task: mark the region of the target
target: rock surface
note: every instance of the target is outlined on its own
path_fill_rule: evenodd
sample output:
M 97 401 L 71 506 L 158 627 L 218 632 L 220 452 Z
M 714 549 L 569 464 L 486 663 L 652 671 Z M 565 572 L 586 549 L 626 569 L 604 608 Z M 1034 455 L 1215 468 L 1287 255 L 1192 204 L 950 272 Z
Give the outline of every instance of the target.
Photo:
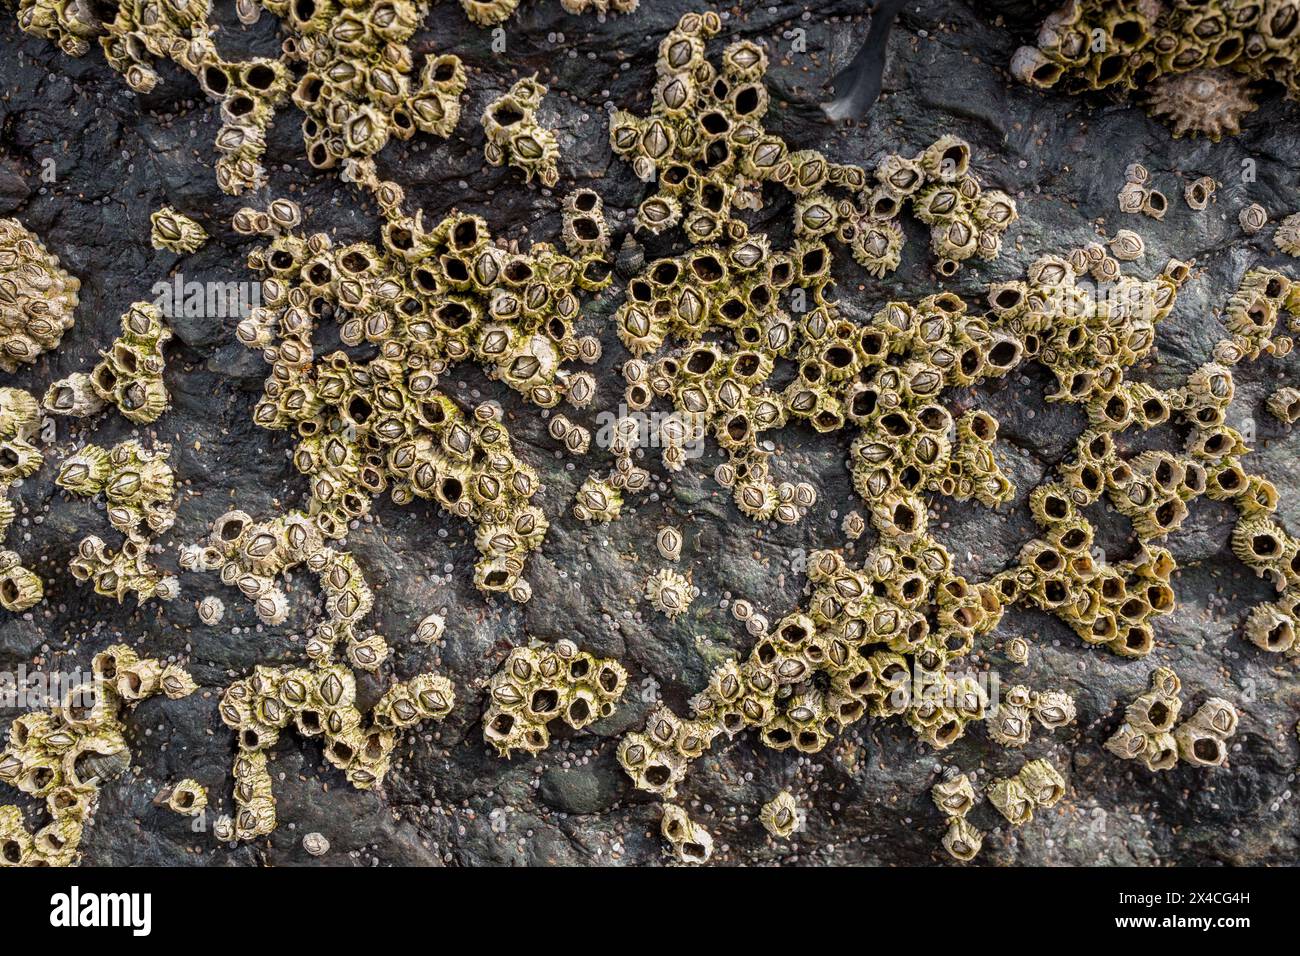
M 171 444 L 182 500 L 158 561 L 174 570 L 177 545 L 200 538 L 213 518 L 234 505 L 264 517 L 303 500 L 284 434 L 256 429 L 249 418 L 267 366 L 233 340 L 234 318 L 177 319 L 166 377 L 174 408 L 151 428 L 135 429 L 113 412 L 82 422 L 59 421 L 42 471 L 14 491 L 20 513 L 8 541 L 46 581 L 46 600 L 26 614 L 0 618 L 0 671 L 75 671 L 113 639 L 188 665 L 202 689 L 186 701 L 148 700 L 129 720 L 134 769 L 104 789 L 82 856 L 91 865 L 654 864 L 665 862 L 656 800 L 634 790 L 612 756 L 618 738 L 662 698 L 681 711 L 724 651 L 746 652 L 751 642 L 725 605 L 743 596 L 774 621 L 799 603 L 810 550 L 845 545 L 839 522 L 855 503 L 844 464 L 850 433 L 824 437 L 798 426 L 780 433 L 779 476 L 816 484 L 819 502 L 797 527 L 756 526 L 711 479 L 717 448 L 638 499 L 609 527 L 583 527 L 568 508 L 588 469 L 608 467 L 601 450 L 575 462 L 560 454 L 538 414 L 470 365 L 453 372 L 457 398 L 501 400 L 521 454 L 543 474 L 551 532 L 528 572 L 536 595 L 525 607 L 483 599 L 469 580 L 474 552 L 467 525 L 422 502 L 401 509 L 383 500 L 347 540 L 378 594 L 372 624 L 397 647 L 381 678 L 361 679 L 362 698 L 373 701 L 390 679 L 433 667 L 457 682 L 457 708 L 445 723 L 419 728 L 400 744 L 382 791 L 356 792 L 322 760 L 318 744 L 286 735 L 272 753 L 280 828 L 267 839 L 238 847 L 219 845 L 209 830 L 213 814 L 229 812 L 233 738 L 215 714 L 220 690 L 258 663 L 297 662 L 320 601 L 306 574 L 295 581 L 291 619 L 276 629 L 259 626 L 250 605 L 209 575 L 181 574 L 182 596 L 168 605 L 119 606 L 74 583 L 65 569 L 78 539 L 106 527 L 102 511 L 53 487 L 59 461 L 89 439 L 107 445 L 134 435 Z M 1205 499 L 1169 545 L 1179 559 L 1177 612 L 1159 621 L 1153 657 L 1133 662 L 1085 646 L 1053 618 L 1015 608 L 974 659 L 1009 683 L 1066 689 L 1079 700 L 1078 724 L 1008 753 L 975 730 L 942 754 L 926 749 L 901 722 L 863 722 L 815 758 L 762 750 L 751 735 L 720 743 L 693 767 L 679 798 L 716 839 L 715 862 L 947 864 L 928 790 L 947 766 L 974 773 L 980 786 L 1040 756 L 1063 768 L 1068 797 L 1026 827 L 1010 830 L 982 803 L 972 821 L 990 832 L 978 861 L 988 864 L 1261 864 L 1295 860 L 1300 844 L 1295 775 L 1300 691 L 1295 668 L 1261 653 L 1239 636 L 1246 611 L 1272 591 L 1236 561 L 1227 544 L 1232 511 Z M 841 300 L 865 317 L 890 297 L 915 298 L 945 286 L 974 299 L 989 281 L 1018 276 L 1032 259 L 1128 227 L 1144 235 L 1148 254 L 1135 267 L 1149 276 L 1171 256 L 1196 260 L 1196 273 L 1159 335 L 1158 361 L 1140 375 L 1168 385 L 1204 361 L 1221 332 L 1216 314 L 1250 265 L 1297 269 L 1271 247 L 1272 226 L 1250 239 L 1237 226 L 1238 210 L 1259 201 L 1275 221 L 1300 206 L 1300 143 L 1296 107 L 1268 95 L 1235 141 L 1178 141 L 1132 105 L 1037 94 L 1010 81 L 1004 66 L 1049 5 L 922 0 L 908 5 L 892 37 L 882 99 L 864 125 L 833 129 L 818 108 L 824 83 L 852 57 L 868 26 L 861 0 L 734 4 L 724 33 L 764 41 L 772 55 L 770 128 L 792 143 L 869 166 L 889 151 L 913 152 L 947 131 L 970 140 L 979 176 L 1016 196 L 1021 212 L 1000 258 L 941 283 L 914 222 L 901 269 L 881 282 L 841 263 Z M 169 66 L 152 94 L 133 95 L 95 52 L 78 61 L 19 31 L 7 10 L 0 28 L 0 211 L 36 231 L 84 285 L 76 323 L 59 349 L 6 381 L 40 394 L 52 380 L 89 367 L 115 334 L 120 313 L 160 281 L 248 282 L 247 243 L 229 229 L 230 215 L 247 201 L 220 194 L 212 170 L 215 111 L 188 76 Z M 524 0 L 500 54 L 453 2 L 435 5 L 414 48 L 457 52 L 471 69 L 463 119 L 453 139 L 390 144 L 378 162 L 434 218 L 455 207 L 486 215 L 498 236 L 536 240 L 559 236 L 561 195 L 575 183 L 600 191 L 619 241 L 645 188 L 607 148 L 606 108 L 646 108 L 658 41 L 694 3 L 646 0 L 637 14 L 605 20 L 566 16 L 553 0 Z M 629 668 L 629 689 L 618 712 L 582 735 L 566 732 L 540 757 L 502 761 L 482 742 L 482 686 L 514 644 L 566 637 Z M 1066 451 L 1083 423 L 1077 410 L 1045 405 L 1046 373 L 1032 367 L 949 402 L 988 409 L 1001 421 L 998 455 L 1020 491 L 1014 506 L 938 505 L 938 533 L 966 574 L 982 577 L 1010 563 L 1032 529 L 1024 496 Z M 1155 774 L 1114 759 L 1100 747 L 1156 663 L 1176 668 L 1191 706 L 1213 693 L 1237 702 L 1243 714 L 1226 769 Z M 554 195 L 484 163 L 477 118 L 485 103 L 534 70 L 551 89 L 540 118 L 560 135 L 562 183 Z M 303 161 L 296 111 L 284 108 L 270 135 L 271 195 L 290 195 L 303 205 L 306 225 L 344 239 L 371 238 L 377 218 L 356 191 Z M 1283 497 L 1279 520 L 1298 531 L 1300 435 L 1264 412 L 1267 394 L 1297 379 L 1295 360 L 1266 359 L 1240 368 L 1230 423 L 1254 422 L 1255 450 L 1245 463 L 1275 481 Z M 638 600 L 645 576 L 661 565 L 652 539 L 665 522 L 683 529 L 682 569 L 702 592 L 687 613 L 670 622 Z M 618 284 L 585 306 L 584 328 L 605 340 L 597 404 L 568 417 L 595 430 L 597 410 L 617 403 L 623 353 L 607 322 L 619 300 Z M 197 219 L 215 238 L 183 258 L 149 246 L 149 213 L 167 203 Z M 1164 222 L 1120 215 L 1114 199 L 1130 161 L 1142 161 L 1172 202 Z M 209 790 L 208 831 L 150 802 L 162 785 L 193 776 Z M 757 819 L 761 804 L 788 787 L 807 814 L 806 828 L 781 842 L 768 837 Z M 275 50 L 274 17 L 243 29 L 229 15 L 218 40 L 228 53 Z M 1181 202 L 1182 184 L 1203 174 L 1222 183 L 1209 210 L 1195 214 Z M 406 640 L 430 610 L 446 613 L 446 636 L 430 648 Z M 220 594 L 228 610 L 219 626 L 202 625 L 196 607 L 205 594 Z M 1002 648 L 1016 634 L 1030 641 L 1029 664 L 1011 665 Z M 306 833 L 323 833 L 331 848 L 317 860 L 301 845 Z M 1127 526 L 1112 521 L 1111 558 L 1123 558 Z M 789 205 L 771 203 L 758 220 L 780 222 Z M 0 786 L 0 803 L 22 799 Z M 865 554 L 871 534 L 848 549 Z

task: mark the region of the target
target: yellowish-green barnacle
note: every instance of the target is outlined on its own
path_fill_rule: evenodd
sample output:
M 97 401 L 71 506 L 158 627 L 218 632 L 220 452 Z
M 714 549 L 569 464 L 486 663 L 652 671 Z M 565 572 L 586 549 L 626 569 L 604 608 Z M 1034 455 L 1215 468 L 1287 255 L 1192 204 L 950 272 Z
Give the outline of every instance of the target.
M 787 790 L 783 790 L 762 806 L 759 818 L 767 832 L 777 839 L 787 839 L 800 825 L 800 811 L 793 795 Z
M 982 847 L 984 834 L 961 816 L 955 816 L 949 819 L 949 825 L 941 842 L 946 852 L 955 859 L 961 862 L 968 862 L 976 857 Z
M 48 251 L 38 237 L 13 219 L 0 219 L 0 369 L 11 374 L 20 365 L 34 362 L 39 355 L 57 347 L 66 331 L 72 326 L 79 297 L 80 281 L 62 269 L 56 256 Z
M 173 698 L 191 693 L 195 684 L 181 668 L 152 659 L 141 659 L 129 646 L 113 645 L 96 654 L 91 665 L 96 681 L 69 688 L 63 699 L 48 710 L 29 712 L 18 717 L 10 724 L 7 746 L 0 753 L 0 779 L 43 803 L 44 822 L 33 832 L 28 830 L 21 806 L 0 806 L 0 866 L 68 866 L 76 864 L 79 847 L 97 800 L 100 785 L 122 775 L 130 765 L 130 753 L 124 734 L 123 714 L 138 702 L 162 692 Z
M 697 592 L 687 579 L 671 569 L 664 568 L 656 572 L 647 579 L 645 586 L 645 598 L 656 610 L 671 619 L 686 611 L 692 602 Z
M 165 363 L 163 348 L 173 335 L 157 306 L 146 302 L 136 302 L 121 318 L 122 333 L 102 355 L 101 360 L 87 378 L 77 374 L 53 384 L 44 397 L 44 408 L 53 414 L 83 417 L 99 410 L 104 403 L 113 403 L 127 419 L 136 424 L 146 424 L 156 420 L 169 408 L 169 397 L 163 378 Z
M 1015 776 L 1036 806 L 1042 808 L 1049 808 L 1055 805 L 1065 793 L 1065 781 L 1053 765 L 1044 758 L 1027 762 Z
M 621 492 L 607 480 L 593 475 L 588 477 L 578 491 L 573 508 L 574 516 L 587 523 L 607 523 L 617 518 L 621 512 L 623 499 Z
M 559 719 L 577 731 L 612 714 L 626 686 L 627 673 L 616 661 L 599 658 L 580 650 L 573 641 L 561 640 L 552 645 L 535 642 L 529 646 L 514 649 L 489 683 L 489 706 L 483 717 L 484 737 L 502 756 L 508 757 L 517 749 L 536 755 L 550 744 L 549 722 Z
M 1021 779 L 1017 777 L 995 779 L 988 789 L 988 800 L 1000 814 L 1014 826 L 1020 826 L 1028 823 L 1032 820 L 1035 803 L 1034 799 Z
M 972 783 L 966 774 L 959 774 L 935 784 L 931 789 L 931 797 L 937 808 L 948 818 L 963 818 L 975 804 L 977 797 Z
M 206 810 L 208 803 L 208 795 L 206 789 L 195 780 L 186 778 L 167 790 L 165 801 L 168 808 L 179 814 L 186 816 L 199 816 Z
M 481 121 L 486 136 L 485 157 L 491 165 L 498 166 L 509 164 L 520 169 L 529 183 L 535 175 L 544 186 L 553 187 L 558 183 L 559 173 L 558 168 L 559 148 L 555 134 L 538 123 L 536 114 L 548 88 L 537 81 L 535 76 L 517 81 L 507 93 L 490 103 L 483 114 Z
M 672 804 L 663 804 L 662 808 L 661 833 L 668 842 L 674 856 L 678 862 L 686 864 L 701 864 L 708 861 L 713 851 L 713 838 L 702 826 L 691 819 L 684 809 Z
M 151 214 L 151 242 L 155 249 L 166 249 L 179 254 L 187 254 L 195 252 L 210 238 L 200 224 L 169 206 L 165 206 Z
M 469 19 L 474 23 L 481 26 L 489 26 L 504 22 L 510 17 L 519 4 L 519 0 L 460 0 L 461 5 Z

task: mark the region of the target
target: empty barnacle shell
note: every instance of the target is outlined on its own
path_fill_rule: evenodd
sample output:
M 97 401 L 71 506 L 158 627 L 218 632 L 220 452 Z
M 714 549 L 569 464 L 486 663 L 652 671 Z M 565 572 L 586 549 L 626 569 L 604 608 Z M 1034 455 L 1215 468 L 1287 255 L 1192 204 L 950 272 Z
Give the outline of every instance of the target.
M 208 803 L 208 798 L 206 789 L 196 781 L 187 778 L 181 781 L 171 788 L 166 798 L 166 806 L 175 812 L 187 816 L 200 816 L 205 810 Z
M 1213 177 L 1205 176 L 1197 179 L 1187 185 L 1184 190 L 1184 199 L 1189 208 L 1195 211 L 1201 211 L 1207 208 L 1214 194 L 1217 184 Z
M 690 864 L 701 864 L 708 861 L 713 852 L 713 838 L 703 827 L 691 820 L 684 810 L 674 805 L 666 804 L 662 807 L 661 833 L 668 842 L 678 862 Z

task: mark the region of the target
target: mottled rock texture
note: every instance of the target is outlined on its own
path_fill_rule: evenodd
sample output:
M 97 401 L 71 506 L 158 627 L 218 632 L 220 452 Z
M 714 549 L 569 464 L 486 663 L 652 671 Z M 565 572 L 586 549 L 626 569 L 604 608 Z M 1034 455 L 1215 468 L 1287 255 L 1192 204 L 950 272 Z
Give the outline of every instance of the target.
M 378 593 L 373 625 L 398 647 L 382 675 L 359 680 L 368 703 L 392 680 L 433 666 L 458 684 L 453 716 L 402 741 L 383 789 L 358 793 L 322 761 L 318 744 L 286 735 L 272 754 L 281 827 L 266 840 L 231 848 L 151 800 L 164 785 L 191 776 L 209 788 L 211 814 L 229 811 L 233 739 L 215 714 L 220 689 L 258 663 L 297 662 L 320 601 L 308 574 L 293 582 L 294 613 L 281 628 L 258 627 L 251 605 L 209 575 L 181 574 L 182 596 L 168 605 L 119 606 L 74 583 L 65 569 L 78 539 L 107 525 L 94 503 L 66 498 L 52 484 L 60 460 L 90 439 L 105 446 L 133 435 L 172 443 L 182 500 L 158 562 L 174 570 L 177 550 L 233 504 L 264 517 L 303 499 L 285 434 L 257 430 L 249 419 L 267 366 L 234 341 L 234 318 L 177 319 L 166 377 L 174 407 L 156 425 L 136 430 L 112 411 L 84 422 L 59 421 L 43 470 L 15 491 L 21 511 L 8 543 L 46 580 L 46 600 L 25 615 L 0 618 L 0 670 L 73 670 L 114 639 L 187 664 L 202 690 L 184 701 L 148 700 L 129 718 L 133 771 L 105 788 L 82 850 L 86 864 L 662 864 L 657 801 L 634 790 L 612 756 L 618 734 L 639 724 L 657 694 L 681 711 L 721 655 L 752 643 L 722 603 L 745 596 L 774 621 L 800 601 L 807 552 L 845 544 L 839 521 L 854 504 L 844 462 L 851 433 L 828 437 L 794 426 L 780 434 L 779 477 L 816 483 L 820 501 L 798 527 L 759 527 L 743 517 L 710 477 L 717 449 L 638 499 L 609 527 L 580 526 L 567 509 L 587 470 L 609 466 L 600 450 L 570 464 L 535 411 L 470 365 L 455 370 L 453 395 L 502 401 L 520 452 L 543 474 L 551 532 L 529 571 L 536 597 L 524 607 L 486 600 L 472 588 L 469 527 L 422 501 L 401 509 L 384 500 L 347 540 Z M 1009 830 L 983 802 L 971 821 L 990 832 L 979 860 L 987 864 L 1253 864 L 1294 861 L 1300 844 L 1295 778 L 1300 689 L 1294 668 L 1247 645 L 1238 630 L 1250 606 L 1272 593 L 1230 554 L 1231 508 L 1202 499 L 1170 545 L 1179 559 L 1177 612 L 1160 621 L 1153 657 L 1133 662 L 1085 646 L 1051 617 L 1015 609 L 974 658 L 1009 682 L 1066 689 L 1078 698 L 1079 722 L 1016 753 L 999 750 L 978 728 L 942 754 L 925 749 L 902 723 L 866 721 L 814 759 L 760 749 L 751 735 L 719 744 L 694 766 L 679 797 L 716 839 L 715 863 L 947 864 L 939 843 L 944 826 L 927 792 L 945 766 L 974 772 L 980 786 L 1040 756 L 1063 768 L 1068 796 L 1025 828 Z M 1300 144 L 1296 108 L 1269 94 L 1235 141 L 1178 141 L 1132 105 L 1037 94 L 1010 81 L 1004 66 L 1051 5 L 923 0 L 908 5 L 891 40 L 883 97 L 864 125 L 833 129 L 818 108 L 825 81 L 850 60 L 868 27 L 862 0 L 733 4 L 725 35 L 762 41 L 772 53 L 770 129 L 836 159 L 872 165 L 887 151 L 914 152 L 946 131 L 969 139 L 981 179 L 1016 196 L 1021 214 L 998 261 L 968 266 L 949 284 L 933 275 L 926 239 L 913 222 L 902 268 L 882 282 L 868 279 L 843 255 L 840 300 L 862 317 L 891 297 L 917 298 L 945 286 L 975 299 L 990 280 L 1017 277 L 1032 259 L 1128 226 L 1145 236 L 1148 253 L 1135 267 L 1150 276 L 1171 256 L 1196 260 L 1197 270 L 1159 334 L 1158 360 L 1136 375 L 1168 386 L 1204 360 L 1221 333 L 1216 314 L 1251 264 L 1298 270 L 1271 248 L 1272 226 L 1250 239 L 1238 228 L 1238 210 L 1259 201 L 1276 220 L 1300 206 Z M 229 217 L 244 203 L 216 189 L 210 145 L 219 120 L 193 80 L 171 66 L 149 96 L 132 95 L 96 51 L 79 61 L 19 32 L 7 10 L 0 28 L 0 212 L 34 229 L 84 285 L 76 323 L 58 351 L 5 380 L 40 394 L 53 379 L 88 369 L 116 332 L 119 314 L 160 280 L 250 281 Z M 599 20 L 568 16 L 551 0 L 524 0 L 500 54 L 453 2 L 436 4 L 414 48 L 459 53 L 471 70 L 465 113 L 454 138 L 389 144 L 378 165 L 435 219 L 455 206 L 485 215 L 501 237 L 557 238 L 562 193 L 577 183 L 601 192 L 619 243 L 645 188 L 607 148 L 605 114 L 610 105 L 645 110 L 659 40 L 693 2 L 647 0 L 636 15 Z M 516 643 L 565 637 L 624 664 L 632 675 L 623 708 L 588 733 L 567 733 L 537 759 L 499 760 L 482 739 L 482 685 Z M 983 406 L 1002 421 L 997 453 L 1020 491 L 1012 507 L 940 506 L 937 533 L 971 577 L 1009 564 L 1032 529 L 1024 496 L 1068 449 L 1083 420 L 1076 410 L 1044 404 L 1047 375 L 1032 365 L 985 389 L 949 396 L 953 407 Z M 1178 669 L 1190 707 L 1212 694 L 1238 702 L 1243 715 L 1225 770 L 1152 773 L 1110 757 L 1100 746 L 1157 662 Z M 476 118 L 487 102 L 533 71 L 551 88 L 539 117 L 560 135 L 562 181 L 555 193 L 521 185 L 516 171 L 486 167 Z M 333 174 L 313 174 L 302 157 L 298 113 L 286 106 L 269 136 L 270 191 L 302 202 L 307 229 L 372 239 L 376 212 Z M 1284 500 L 1278 519 L 1300 531 L 1300 436 L 1264 413 L 1265 397 L 1300 376 L 1295 359 L 1268 359 L 1239 368 L 1230 424 L 1253 420 L 1257 447 L 1245 462 L 1277 483 Z M 682 562 L 702 596 L 671 622 L 637 600 L 646 575 L 661 565 L 652 538 L 664 522 L 684 531 Z M 622 350 L 609 328 L 619 284 L 587 305 L 583 326 L 605 340 L 597 404 L 569 418 L 589 427 L 620 398 Z M 1173 205 L 1164 222 L 1121 216 L 1114 200 L 1129 161 L 1142 161 Z M 167 203 L 198 220 L 214 239 L 184 258 L 149 246 L 149 213 Z M 805 830 L 773 842 L 757 820 L 761 804 L 788 787 L 808 814 Z M 275 52 L 275 18 L 244 29 L 222 3 L 222 52 Z M 1182 184 L 1204 174 L 1222 183 L 1209 210 L 1195 214 L 1181 202 Z M 420 617 L 445 608 L 447 635 L 433 648 L 406 641 Z M 1126 557 L 1127 523 L 1101 517 L 1110 558 Z M 201 625 L 196 604 L 216 592 L 229 609 L 221 625 Z M 1014 634 L 1030 640 L 1030 663 L 1016 668 L 1001 649 Z M 755 221 L 780 230 L 790 206 L 772 202 Z M 312 830 L 329 838 L 329 853 L 314 859 L 301 845 Z M 620 278 L 633 274 L 638 252 L 624 251 Z M 849 548 L 865 554 L 871 533 Z

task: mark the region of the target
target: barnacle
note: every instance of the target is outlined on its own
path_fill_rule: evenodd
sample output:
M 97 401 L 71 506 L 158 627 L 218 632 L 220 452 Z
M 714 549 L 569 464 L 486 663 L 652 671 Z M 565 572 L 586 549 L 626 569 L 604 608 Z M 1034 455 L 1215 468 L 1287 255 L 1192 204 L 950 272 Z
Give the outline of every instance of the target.
M 932 800 L 941 813 L 950 818 L 963 818 L 974 805 L 977 799 L 972 783 L 966 774 L 958 774 L 954 777 L 936 783 L 931 789 Z
M 682 613 L 688 609 L 695 595 L 695 590 L 687 579 L 673 570 L 664 568 L 656 572 L 647 579 L 645 586 L 645 598 L 658 611 L 671 619 Z
M 172 698 L 186 696 L 195 689 L 193 681 L 179 666 L 139 657 L 131 647 L 115 643 L 96 654 L 91 665 L 95 680 L 72 687 L 48 710 L 32 711 L 15 718 L 9 727 L 8 744 L 0 754 L 0 779 L 42 802 L 47 822 L 34 832 L 28 831 L 21 808 L 15 805 L 0 806 L 0 865 L 37 866 L 66 866 L 75 864 L 82 837 L 96 806 L 100 786 L 124 772 L 130 765 L 130 752 L 125 735 L 124 714 L 143 700 L 163 692 Z
M 760 813 L 760 819 L 767 832 L 778 839 L 788 838 L 799 826 L 799 811 L 794 796 L 787 790 L 783 790 L 762 806 Z
M 175 812 L 187 816 L 199 816 L 204 812 L 208 804 L 208 797 L 206 789 L 195 780 L 188 778 L 171 787 L 166 797 L 166 805 Z
M 1243 119 L 1259 107 L 1252 94 L 1251 77 L 1226 69 L 1203 69 L 1161 77 L 1148 87 L 1145 106 L 1148 112 L 1171 126 L 1174 137 L 1203 135 L 1216 143 L 1225 136 L 1234 136 L 1239 133 Z
M 163 377 L 165 363 L 163 348 L 172 336 L 158 307 L 148 302 L 136 302 L 121 317 L 121 334 L 102 355 L 101 360 L 88 376 L 78 373 L 56 382 L 47 390 L 43 403 L 46 410 L 54 414 L 81 417 L 95 413 L 106 403 L 112 403 L 131 423 L 144 424 L 157 420 L 167 409 L 170 401 Z
M 1300 257 L 1300 213 L 1294 213 L 1281 220 L 1274 234 L 1274 244 L 1280 251 L 1292 256 Z
M 1208 207 L 1217 187 L 1217 183 L 1212 177 L 1203 176 L 1188 184 L 1184 190 L 1185 203 L 1194 211 L 1202 211 Z
M 1000 814 L 1014 826 L 1024 825 L 1032 820 L 1035 806 L 1035 800 L 1017 775 L 1016 777 L 995 779 L 988 789 L 988 800 Z
M 98 535 L 86 536 L 79 544 L 69 567 L 77 581 L 91 581 L 97 593 L 122 601 L 128 592 L 134 592 L 141 602 L 155 597 L 162 601 L 173 599 L 179 591 L 176 578 L 166 575 L 148 560 L 152 539 L 168 530 L 175 521 L 176 480 L 169 464 L 170 446 L 163 445 L 149 451 L 137 441 L 126 441 L 108 450 L 91 443 L 64 461 L 55 484 L 79 497 L 104 496 L 109 524 L 124 537 L 121 547 L 114 552 Z
M 198 613 L 201 621 L 206 625 L 213 626 L 220 623 L 224 617 L 225 609 L 224 602 L 218 597 L 214 595 L 209 595 L 202 598 L 199 604 Z
M 945 850 L 955 859 L 962 862 L 968 862 L 976 857 L 982 847 L 983 833 L 970 824 L 964 817 L 957 816 L 950 819 L 948 828 L 941 842 Z
M 178 212 L 169 206 L 165 206 L 151 214 L 151 242 L 155 249 L 166 249 L 179 254 L 194 253 L 208 240 L 208 234 L 196 221 Z
M 577 731 L 612 714 L 626 686 L 626 672 L 616 661 L 598 658 L 579 649 L 573 641 L 561 640 L 552 645 L 535 642 L 529 646 L 515 648 L 489 683 L 489 706 L 483 717 L 484 738 L 503 756 L 509 757 L 515 749 L 535 754 L 546 749 L 550 742 L 549 722 L 558 719 Z
M 1253 203 L 1241 209 L 1238 217 L 1241 228 L 1248 235 L 1254 235 L 1261 231 L 1268 222 L 1268 214 L 1266 209 L 1258 203 Z
M 656 546 L 661 556 L 666 560 L 675 561 L 679 559 L 683 543 L 681 532 L 673 526 L 662 526 L 656 534 Z
M 526 182 L 531 182 L 535 175 L 544 186 L 553 187 L 558 183 L 558 142 L 554 133 L 537 123 L 536 113 L 548 88 L 537 81 L 535 76 L 517 81 L 508 92 L 490 103 L 482 115 L 481 122 L 486 135 L 485 158 L 493 166 L 512 165 L 523 171 Z
M 689 864 L 701 864 L 707 862 L 713 852 L 713 840 L 711 835 L 700 825 L 692 820 L 686 812 L 679 807 L 665 803 L 662 808 L 661 833 L 668 842 L 678 862 Z
M 20 365 L 34 362 L 39 355 L 58 347 L 64 333 L 72 326 L 79 299 L 80 281 L 62 269 L 56 256 L 48 251 L 38 237 L 13 219 L 0 219 L 0 369 L 11 374 Z
M 1300 389 L 1288 386 L 1279 389 L 1270 395 L 1266 404 L 1270 413 L 1283 422 L 1291 425 L 1300 419 Z

